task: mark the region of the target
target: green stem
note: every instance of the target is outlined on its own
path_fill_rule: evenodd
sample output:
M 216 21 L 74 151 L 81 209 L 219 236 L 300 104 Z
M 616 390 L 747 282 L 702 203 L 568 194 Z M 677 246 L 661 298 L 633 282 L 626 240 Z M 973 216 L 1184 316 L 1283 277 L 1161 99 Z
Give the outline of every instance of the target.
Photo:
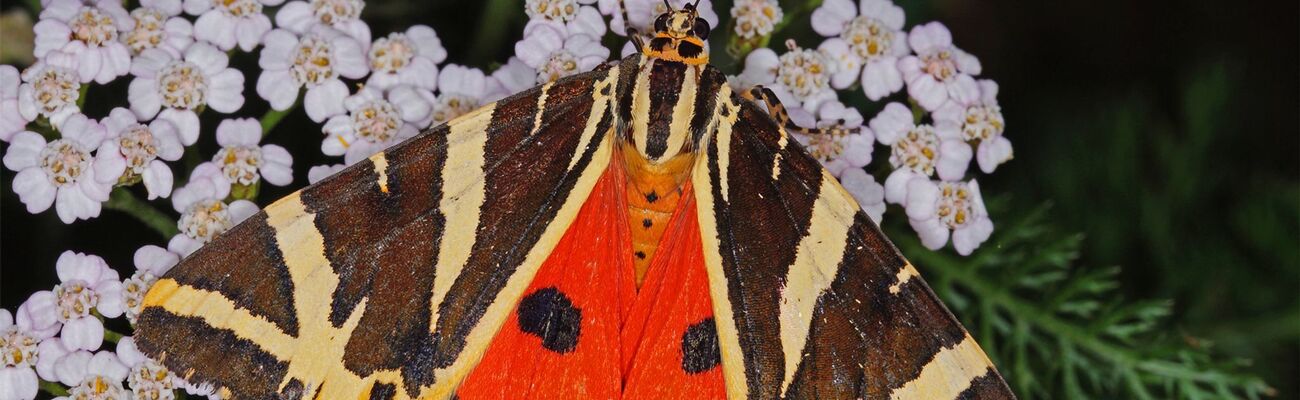
M 300 100 L 296 99 L 294 103 L 289 107 L 282 111 L 271 109 L 266 112 L 260 120 L 263 138 L 267 137 L 270 133 L 283 119 L 286 116 L 298 107 L 301 102 Z
M 109 201 L 103 205 L 106 208 L 124 212 L 136 218 L 157 232 L 165 238 L 169 238 L 178 233 L 175 220 L 166 214 L 137 197 L 124 188 L 113 189 Z
M 1088 351 L 1117 365 L 1126 366 L 1157 376 L 1177 380 L 1202 382 L 1212 386 L 1223 385 L 1234 385 L 1242 381 L 1243 377 L 1215 371 L 1202 371 L 1174 362 L 1146 358 L 1088 334 L 1083 329 L 1040 309 L 1037 304 L 1014 296 L 1000 286 L 980 276 L 977 270 L 949 262 L 937 253 L 918 250 L 907 252 L 917 257 L 918 264 L 934 270 L 935 274 L 945 276 L 979 294 L 983 300 L 999 307 L 1018 318 L 1029 322 L 1051 335 L 1071 342 Z M 1265 392 L 1270 390 L 1264 382 L 1252 379 L 1255 386 Z
M 26 3 L 28 8 L 31 10 L 33 17 L 38 17 L 42 10 L 41 0 L 28 0 Z
M 81 83 L 79 91 L 79 96 L 77 102 L 78 108 L 84 109 L 84 104 L 87 98 L 88 91 L 90 87 L 90 83 L 89 82 L 85 83 Z
M 106 328 L 105 333 L 104 340 L 107 342 L 117 344 L 125 335 Z
M 58 383 L 41 380 L 39 386 L 41 390 L 46 392 L 53 396 L 59 397 L 64 396 L 68 396 L 68 390 Z

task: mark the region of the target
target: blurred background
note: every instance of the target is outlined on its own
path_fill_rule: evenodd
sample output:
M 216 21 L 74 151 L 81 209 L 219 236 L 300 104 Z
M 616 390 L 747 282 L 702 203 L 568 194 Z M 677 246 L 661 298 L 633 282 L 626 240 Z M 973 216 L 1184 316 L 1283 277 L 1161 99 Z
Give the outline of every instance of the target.
M 1158 303 L 1169 315 L 1150 324 L 1142 337 L 1113 336 L 1103 340 L 1140 356 L 1177 361 L 1184 350 L 1213 355 L 1209 363 L 1237 375 L 1262 377 L 1277 398 L 1300 398 L 1300 167 L 1300 30 L 1298 2 L 1130 1 L 895 0 L 907 11 L 907 26 L 935 19 L 950 26 L 957 46 L 981 58 L 984 78 L 996 80 L 1016 159 L 980 179 L 999 231 L 973 259 L 922 254 L 898 213 L 885 226 L 907 254 L 973 332 L 988 320 L 1010 322 L 1009 327 L 993 326 L 995 332 L 1017 332 L 1017 308 L 1008 306 L 1000 311 L 981 310 L 979 299 L 993 295 L 963 279 L 961 271 L 987 271 L 985 282 L 1000 282 L 1015 259 L 997 254 L 1052 255 L 1068 280 L 1085 279 L 1090 270 L 1118 271 L 1101 297 L 1124 298 L 1125 304 Z M 0 307 L 13 310 L 31 293 L 55 285 L 54 261 L 64 249 L 100 254 L 127 277 L 132 253 L 144 244 L 163 244 L 166 240 L 124 214 L 107 211 L 99 218 L 67 226 L 52 213 L 28 214 L 10 188 L 14 173 L 5 169 L 0 177 Z M 479 2 L 421 2 L 369 1 L 363 15 L 377 37 L 418 23 L 435 27 L 453 62 L 491 70 L 511 55 L 526 19 L 518 0 Z M 1041 378 L 1015 349 L 1015 335 L 998 333 L 988 339 L 976 333 L 1023 398 L 1086 393 L 1140 398 L 1141 393 L 1106 387 L 1106 372 L 1091 379 L 1102 383 L 1070 383 L 1069 372 L 1042 372 Z M 320 133 L 299 108 L 269 140 L 286 147 L 295 157 L 295 184 L 286 189 L 262 185 L 261 205 L 306 184 L 306 167 L 332 161 L 319 153 Z M 7 0 L 0 4 L 0 63 L 21 65 L 30 53 L 30 16 L 24 4 Z M 804 1 L 781 1 L 787 13 L 800 13 L 771 42 L 777 49 L 786 37 L 815 48 L 822 38 L 810 30 Z M 126 78 L 96 90 L 86 113 L 98 116 L 125 102 Z M 1047 298 L 1065 285 L 1005 289 L 1026 299 Z M 249 77 L 245 110 L 264 110 L 268 106 L 254 94 Z M 714 62 L 731 74 L 740 71 L 732 58 L 718 53 Z M 1168 354 L 1145 351 L 1143 343 L 1158 343 L 1182 349 Z M 1085 328 L 1094 313 L 1060 317 Z M 255 54 L 240 54 L 232 60 L 235 65 L 255 66 Z M 208 155 L 217 149 L 213 136 L 205 133 L 200 142 Z M 725 26 L 731 1 L 713 2 Z M 1052 344 L 1058 332 L 1042 329 L 1037 340 Z M 857 91 L 856 100 L 868 119 L 875 113 Z M 1034 241 L 1041 237 L 1063 238 L 1064 248 Z M 1070 348 L 1094 349 L 1083 340 L 1054 357 L 1068 357 Z M 927 269 L 928 264 L 952 263 L 956 269 Z M 1094 363 L 1097 368 L 1123 364 L 1123 360 Z M 100 94 L 123 103 L 99 102 Z M 1037 353 L 1052 352 L 1040 344 Z M 1006 337 L 1005 343 L 984 343 Z

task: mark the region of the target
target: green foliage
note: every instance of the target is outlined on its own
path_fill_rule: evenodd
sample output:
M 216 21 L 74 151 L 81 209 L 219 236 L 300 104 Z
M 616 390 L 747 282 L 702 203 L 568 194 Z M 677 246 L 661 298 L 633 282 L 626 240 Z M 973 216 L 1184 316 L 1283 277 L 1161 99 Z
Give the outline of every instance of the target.
M 1211 357 L 1206 341 L 1168 330 L 1169 301 L 1127 300 L 1117 294 L 1119 267 L 1090 267 L 1077 264 L 1084 235 L 1059 233 L 1047 220 L 1049 206 L 1043 206 L 1015 220 L 1004 220 L 991 239 L 970 257 L 960 257 L 949 251 L 928 251 L 897 218 L 886 228 L 902 252 L 909 256 L 933 289 L 972 332 L 1021 399 L 1170 398 L 1257 398 L 1275 393 L 1261 378 L 1238 371 L 1243 363 Z M 1006 207 L 994 202 L 995 215 L 1006 215 L 995 211 Z

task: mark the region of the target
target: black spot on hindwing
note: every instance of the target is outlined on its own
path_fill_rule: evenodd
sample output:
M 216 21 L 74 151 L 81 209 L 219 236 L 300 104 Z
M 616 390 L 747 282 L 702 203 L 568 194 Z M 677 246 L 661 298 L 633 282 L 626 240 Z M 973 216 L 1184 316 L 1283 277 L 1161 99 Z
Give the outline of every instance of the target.
M 394 385 L 386 383 L 376 383 L 371 389 L 369 398 L 372 400 L 388 400 L 393 399 L 396 393 L 396 388 Z
M 696 374 L 705 372 L 720 364 L 720 351 L 714 318 L 710 317 L 688 327 L 683 334 L 681 343 L 682 361 L 682 369 L 688 374 Z
M 561 354 L 571 352 L 576 348 L 581 331 L 581 323 L 582 317 L 581 310 L 575 307 L 570 299 L 555 287 L 547 287 L 536 291 L 522 299 L 518 306 L 517 311 L 520 328 L 523 332 L 537 336 L 542 339 L 542 346 L 547 349 Z

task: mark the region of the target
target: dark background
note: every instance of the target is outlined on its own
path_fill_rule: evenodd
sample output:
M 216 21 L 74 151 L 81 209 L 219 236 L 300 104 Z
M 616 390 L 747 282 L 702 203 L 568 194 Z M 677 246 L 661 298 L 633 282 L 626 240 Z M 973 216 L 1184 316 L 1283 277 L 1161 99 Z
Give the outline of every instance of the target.
M 1297 2 L 1131 1 L 896 0 L 908 11 L 907 26 L 934 19 L 949 25 L 958 46 L 982 59 L 983 77 L 996 80 L 1016 159 L 980 179 L 985 195 L 1009 203 L 1008 216 L 1050 203 L 1049 220 L 1061 229 L 1085 234 L 1081 263 L 1122 266 L 1122 293 L 1134 299 L 1172 299 L 1174 307 L 1168 329 L 1209 340 L 1217 353 L 1254 360 L 1246 371 L 1265 377 L 1282 398 L 1296 398 L 1300 359 L 1300 155 Z M 91 221 L 64 226 L 52 211 L 30 216 L 10 188 L 14 173 L 5 169 L 0 177 L 0 307 L 13 310 L 32 292 L 55 285 L 54 261 L 65 248 L 102 255 L 126 277 L 135 248 L 167 241 L 126 215 L 110 211 Z M 417 23 L 435 27 L 454 62 L 491 69 L 511 55 L 525 18 L 519 5 L 487 11 L 490 2 L 438 3 L 370 2 L 364 14 L 376 38 Z M 295 189 L 305 184 L 307 167 L 328 161 L 319 152 L 320 131 L 298 109 L 268 139 L 284 146 L 295 156 Z M 102 117 L 110 106 L 126 106 L 124 78 L 106 88 L 94 87 L 88 114 Z M 813 48 L 821 39 L 809 32 L 806 13 L 775 39 L 792 37 Z M 257 76 L 249 75 L 242 116 L 258 116 L 267 106 L 252 90 Z M 208 155 L 215 149 L 213 113 L 206 113 L 200 144 Z M 291 191 L 263 186 L 261 206 Z M 245 67 L 255 66 L 256 55 L 240 54 L 232 62 Z M 716 1 L 715 8 L 726 21 L 731 1 Z M 719 54 L 714 58 L 733 74 L 738 68 Z M 154 205 L 171 213 L 170 203 L 162 200 Z M 18 6 L 6 0 L 4 10 Z M 1 38 L 0 47 L 14 44 Z

